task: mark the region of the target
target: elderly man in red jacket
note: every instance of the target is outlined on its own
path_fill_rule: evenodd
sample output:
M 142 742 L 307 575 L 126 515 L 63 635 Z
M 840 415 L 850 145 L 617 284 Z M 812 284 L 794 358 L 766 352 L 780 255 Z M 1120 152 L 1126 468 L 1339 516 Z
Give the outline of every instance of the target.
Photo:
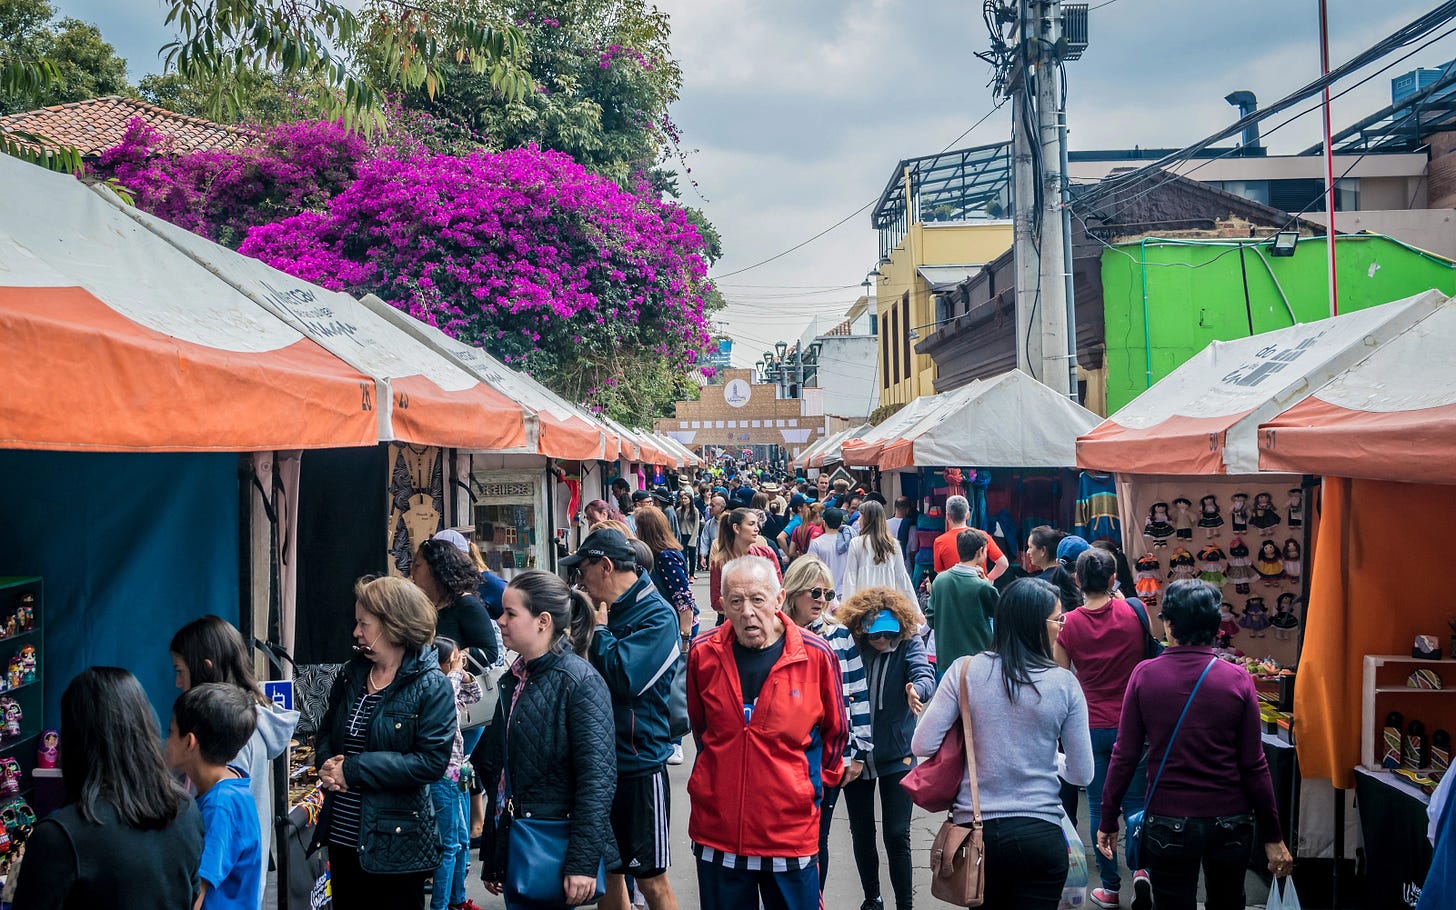
M 769 910 L 817 910 L 820 902 L 817 862 L 822 789 L 839 784 L 847 729 L 839 661 L 824 640 L 800 628 L 780 611 L 785 597 L 771 565 L 753 556 L 728 561 L 722 570 L 723 606 L 728 622 L 694 640 L 688 659 L 687 704 L 698 754 L 688 786 L 691 806 L 689 832 L 696 861 L 702 910 L 738 910 L 761 905 Z

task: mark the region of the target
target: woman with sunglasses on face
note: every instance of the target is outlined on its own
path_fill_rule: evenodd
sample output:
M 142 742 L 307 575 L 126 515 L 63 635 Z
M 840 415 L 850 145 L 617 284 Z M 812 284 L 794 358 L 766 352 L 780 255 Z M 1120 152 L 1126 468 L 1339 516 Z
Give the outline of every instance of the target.
M 828 611 L 836 596 L 832 586 L 829 567 L 819 559 L 805 555 L 791 563 L 784 579 L 784 613 L 798 625 L 815 633 L 827 642 L 838 658 L 842 675 L 845 705 L 851 726 L 844 757 L 844 771 L 840 787 L 825 787 L 820 807 L 819 873 L 821 892 L 827 876 L 828 862 L 828 840 L 833 814 L 842 786 L 859 776 L 868 758 L 871 745 L 871 719 L 865 673 L 859 650 L 848 628 L 838 622 Z
M 864 893 L 864 907 L 875 908 L 882 906 L 879 875 L 880 858 L 875 843 L 875 791 L 878 782 L 885 845 L 897 910 L 912 908 L 913 880 L 910 844 L 911 801 L 908 792 L 898 784 L 914 765 L 911 746 L 916 717 L 935 692 L 935 675 L 916 632 L 920 611 L 900 592 L 883 585 L 860 590 L 840 607 L 835 615 L 852 633 L 864 665 L 869 694 L 873 747 L 860 775 L 842 786 L 849 815 L 856 863 Z M 867 503 L 866 512 L 877 504 Z

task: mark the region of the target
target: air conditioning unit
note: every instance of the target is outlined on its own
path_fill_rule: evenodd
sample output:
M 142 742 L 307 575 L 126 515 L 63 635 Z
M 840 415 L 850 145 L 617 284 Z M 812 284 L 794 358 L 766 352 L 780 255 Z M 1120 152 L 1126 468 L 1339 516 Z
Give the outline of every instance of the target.
M 1061 8 L 1061 28 L 1062 38 L 1059 57 L 1064 60 L 1078 60 L 1088 46 L 1089 24 L 1088 3 L 1064 3 Z

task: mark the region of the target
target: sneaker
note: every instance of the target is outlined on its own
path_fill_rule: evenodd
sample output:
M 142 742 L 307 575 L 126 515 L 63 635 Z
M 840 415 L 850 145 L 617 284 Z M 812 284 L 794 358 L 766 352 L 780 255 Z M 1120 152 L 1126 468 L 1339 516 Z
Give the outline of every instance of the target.
M 1146 869 L 1139 869 L 1134 874 L 1134 899 L 1132 905 L 1133 910 L 1152 910 L 1152 895 L 1150 875 Z
M 450 905 L 450 910 L 484 910 L 471 899 L 468 899 L 461 904 L 455 905 Z
M 874 898 L 872 899 L 866 899 L 860 907 L 860 910 L 883 910 L 883 905 L 882 898 Z
M 1103 910 L 1115 910 L 1120 907 L 1119 898 L 1119 891 L 1099 887 L 1092 890 L 1088 896 L 1091 904 Z
M 672 753 L 667 760 L 667 765 L 683 765 L 685 758 L 683 749 L 680 744 L 675 744 L 672 749 Z

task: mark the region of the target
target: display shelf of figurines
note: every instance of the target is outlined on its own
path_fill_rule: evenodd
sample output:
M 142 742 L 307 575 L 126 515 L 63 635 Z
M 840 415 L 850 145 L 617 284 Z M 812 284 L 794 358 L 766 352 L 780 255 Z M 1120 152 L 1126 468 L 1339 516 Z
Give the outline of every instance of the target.
M 1456 725 L 1456 660 L 1396 655 L 1367 655 L 1363 656 L 1361 762 L 1364 768 L 1396 775 L 1430 793 L 1450 766 L 1453 734 Z
M 57 763 L 57 741 L 53 731 L 43 729 L 44 598 L 41 577 L 0 577 L 0 708 L 0 881 L 4 878 L 37 817 L 30 805 L 36 768 L 54 769 Z

